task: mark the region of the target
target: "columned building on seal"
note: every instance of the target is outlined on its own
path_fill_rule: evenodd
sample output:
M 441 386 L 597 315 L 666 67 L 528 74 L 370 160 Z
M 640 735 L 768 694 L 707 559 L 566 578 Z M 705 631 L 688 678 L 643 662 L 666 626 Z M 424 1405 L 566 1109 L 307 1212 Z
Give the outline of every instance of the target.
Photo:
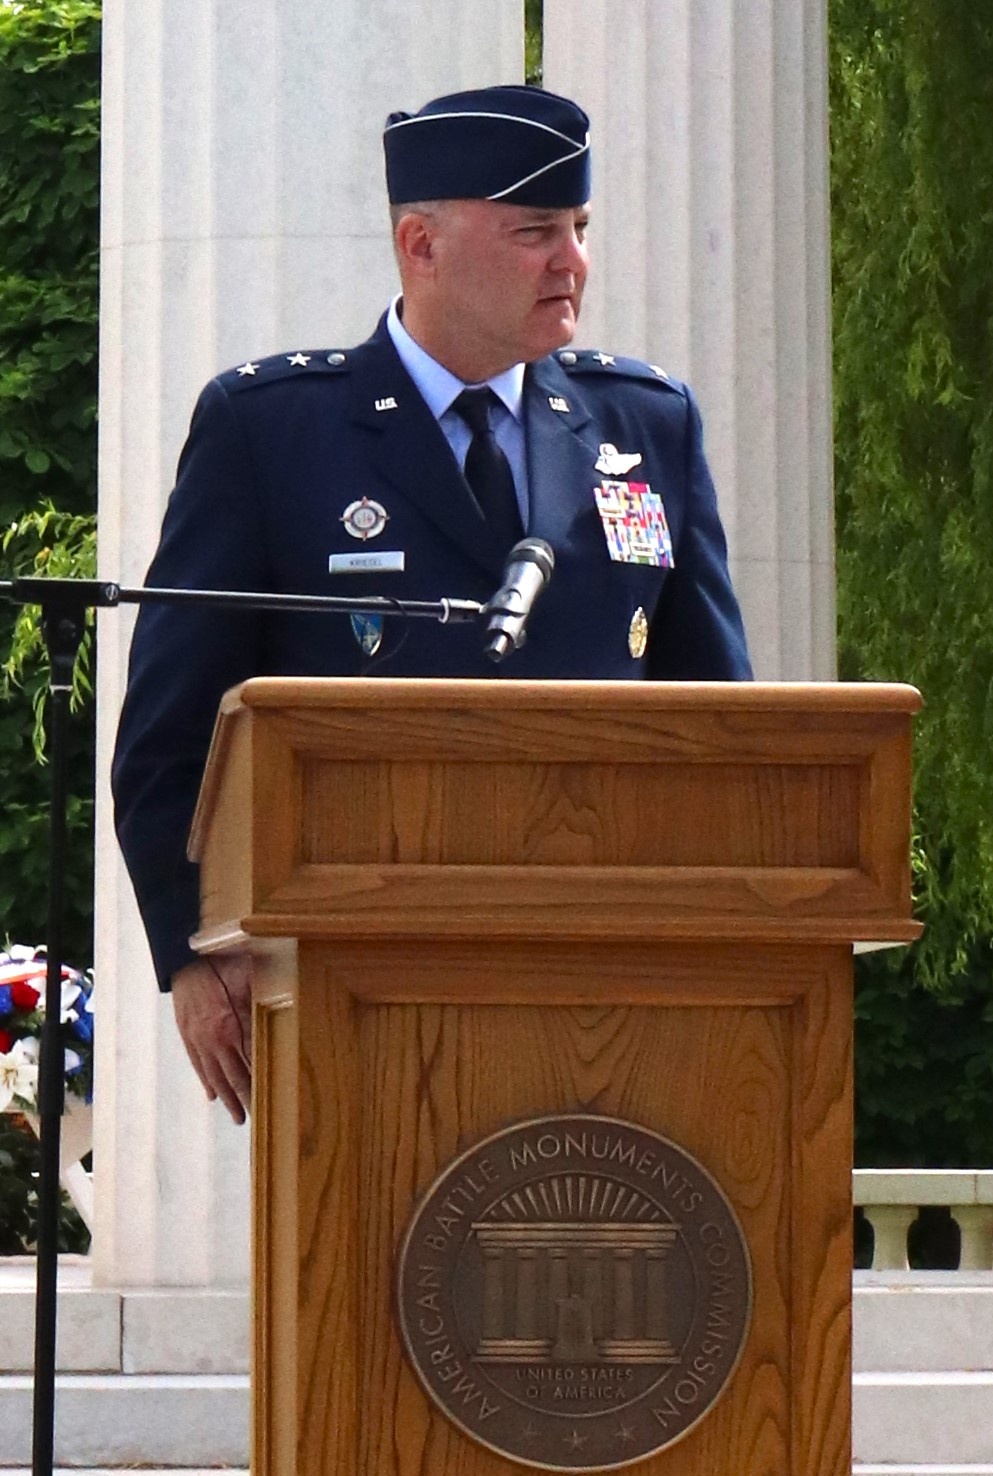
M 678 1364 L 679 1359 L 667 1334 L 666 1260 L 680 1228 L 672 1223 L 623 1223 L 521 1222 L 481 1222 L 472 1226 L 483 1261 L 482 1334 L 474 1356 L 479 1363 Z

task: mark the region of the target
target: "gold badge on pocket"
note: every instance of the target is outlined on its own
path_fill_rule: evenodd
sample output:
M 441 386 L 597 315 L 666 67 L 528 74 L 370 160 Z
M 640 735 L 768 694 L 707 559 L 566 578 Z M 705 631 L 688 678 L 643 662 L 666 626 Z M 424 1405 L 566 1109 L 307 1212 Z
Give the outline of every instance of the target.
M 632 617 L 629 628 L 628 637 L 628 644 L 630 655 L 635 659 L 641 659 L 644 655 L 647 647 L 649 628 L 648 621 L 645 610 L 639 605 Z

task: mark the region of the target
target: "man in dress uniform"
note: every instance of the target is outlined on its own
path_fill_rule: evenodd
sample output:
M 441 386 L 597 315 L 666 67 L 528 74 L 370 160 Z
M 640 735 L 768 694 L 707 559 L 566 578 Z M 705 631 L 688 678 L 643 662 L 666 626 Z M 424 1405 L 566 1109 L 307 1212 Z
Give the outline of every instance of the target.
M 206 1090 L 241 1121 L 249 1103 L 249 960 L 197 961 L 187 941 L 198 925 L 198 877 L 184 852 L 218 701 L 227 688 L 257 674 L 613 679 L 747 679 L 751 673 L 696 407 L 689 390 L 654 364 L 570 349 L 587 273 L 586 232 L 590 191 L 589 119 L 575 103 L 538 89 L 512 86 L 459 93 L 389 118 L 383 139 L 401 291 L 369 340 L 355 348 L 302 349 L 240 365 L 209 383 L 196 407 L 148 584 L 202 588 L 488 599 L 498 586 L 507 553 L 526 531 L 552 545 L 556 570 L 529 623 L 527 644 L 497 667 L 487 659 L 478 627 L 266 612 L 259 615 L 148 605 L 137 621 L 113 774 L 118 829 L 163 988 L 172 988 L 179 1029 Z

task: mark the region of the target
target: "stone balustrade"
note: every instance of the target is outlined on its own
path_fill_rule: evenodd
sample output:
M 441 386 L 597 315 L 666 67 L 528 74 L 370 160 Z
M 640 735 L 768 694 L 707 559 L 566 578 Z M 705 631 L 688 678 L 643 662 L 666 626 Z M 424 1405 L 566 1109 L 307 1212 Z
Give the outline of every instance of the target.
M 874 1233 L 872 1271 L 908 1271 L 908 1232 L 923 1207 L 947 1207 L 960 1232 L 961 1244 L 958 1271 L 988 1271 L 993 1269 L 993 1170 L 946 1169 L 936 1170 L 908 1169 L 861 1169 L 853 1174 L 853 1199 L 856 1207 L 861 1207 Z
M 961 1235 L 958 1271 L 993 1271 L 993 1170 L 856 1169 L 853 1174 L 853 1205 L 862 1211 L 873 1232 L 871 1271 L 908 1271 L 908 1235 L 921 1210 L 927 1207 L 947 1208 Z M 77 1103 L 63 1130 L 62 1159 L 62 1182 L 89 1229 L 94 1229 L 92 1179 L 80 1161 L 92 1146 L 91 1109 Z

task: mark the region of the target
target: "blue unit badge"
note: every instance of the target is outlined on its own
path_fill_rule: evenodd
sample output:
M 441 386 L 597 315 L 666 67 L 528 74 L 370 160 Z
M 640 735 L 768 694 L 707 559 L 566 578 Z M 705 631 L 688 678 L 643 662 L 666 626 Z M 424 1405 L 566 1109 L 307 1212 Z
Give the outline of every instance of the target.
M 661 497 L 653 492 L 648 484 L 615 480 L 605 480 L 593 490 L 612 561 L 672 569 L 674 565 L 672 542 Z
M 353 614 L 349 617 L 353 633 L 363 653 L 370 658 L 376 655 L 382 643 L 384 627 L 384 617 L 379 615 L 363 614 Z

